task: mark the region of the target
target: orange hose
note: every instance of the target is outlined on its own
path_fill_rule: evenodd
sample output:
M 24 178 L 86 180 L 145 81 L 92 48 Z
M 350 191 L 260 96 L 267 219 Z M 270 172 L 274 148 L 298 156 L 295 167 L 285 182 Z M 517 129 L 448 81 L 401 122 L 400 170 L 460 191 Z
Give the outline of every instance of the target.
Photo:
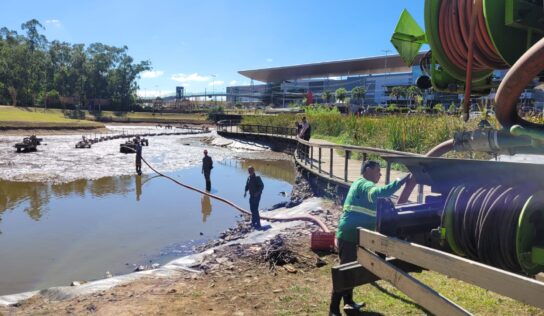
M 198 192 L 220 201 L 226 204 L 247 215 L 251 215 L 251 212 L 244 209 L 230 201 L 215 195 L 182 183 L 175 179 L 160 172 L 153 167 L 142 157 L 142 161 L 152 170 L 159 175 L 168 179 L 179 185 L 191 190 Z M 315 217 L 310 215 L 305 216 L 289 217 L 277 217 L 261 216 L 262 219 L 273 221 L 294 221 L 298 220 L 311 222 L 319 226 L 323 232 L 329 232 L 328 228 L 322 221 Z

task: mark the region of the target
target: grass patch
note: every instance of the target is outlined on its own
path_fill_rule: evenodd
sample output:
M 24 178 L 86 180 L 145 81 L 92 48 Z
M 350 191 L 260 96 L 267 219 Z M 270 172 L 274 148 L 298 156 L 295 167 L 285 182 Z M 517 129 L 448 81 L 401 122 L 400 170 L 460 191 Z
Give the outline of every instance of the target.
M 66 118 L 61 109 L 49 109 L 25 107 L 0 106 L 0 127 L 9 128 L 96 128 L 103 127 L 102 124 L 86 120 L 81 120 Z
M 535 307 L 529 306 L 515 300 L 502 296 L 492 292 L 446 276 L 432 271 L 424 271 L 421 273 L 415 273 L 411 275 L 443 295 L 476 315 L 543 315 L 544 313 L 541 309 Z M 367 304 L 365 310 L 374 311 L 387 311 L 387 315 L 419 315 L 428 313 L 421 306 L 417 305 L 414 301 L 385 281 L 379 281 L 373 284 L 369 284 L 356 288 L 354 295 L 357 301 L 363 301 Z

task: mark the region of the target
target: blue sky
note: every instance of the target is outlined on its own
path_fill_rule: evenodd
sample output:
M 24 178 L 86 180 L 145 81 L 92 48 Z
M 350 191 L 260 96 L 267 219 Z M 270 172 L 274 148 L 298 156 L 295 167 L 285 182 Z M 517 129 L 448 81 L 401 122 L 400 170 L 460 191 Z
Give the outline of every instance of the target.
M 275 0 L 271 1 L 249 0 L 195 0 L 188 1 L 158 0 L 154 1 L 132 0 L 71 0 L 26 1 L 22 0 L 3 0 L 0 12 L 0 25 L 21 32 L 19 25 L 35 17 L 47 28 L 43 32 L 50 41 L 55 40 L 88 44 L 95 42 L 116 46 L 128 46 L 130 55 L 137 61 L 150 60 L 154 70 L 143 75 L 139 82 L 141 96 L 172 95 L 177 85 L 185 86 L 187 92 L 222 91 L 229 85 L 249 84 L 250 80 L 238 74 L 239 70 L 286 66 L 290 65 L 384 55 L 383 50 L 395 51 L 389 40 L 403 8 L 407 8 L 423 27 L 423 0 Z

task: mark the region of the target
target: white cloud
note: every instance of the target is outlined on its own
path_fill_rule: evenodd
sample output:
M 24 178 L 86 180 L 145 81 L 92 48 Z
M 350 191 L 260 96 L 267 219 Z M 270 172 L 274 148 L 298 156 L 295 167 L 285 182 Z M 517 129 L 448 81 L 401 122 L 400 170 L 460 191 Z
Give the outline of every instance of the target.
M 213 81 L 209 83 L 209 86 L 220 86 L 224 84 L 226 82 L 219 80 L 215 80 L 217 81 Z
M 156 78 L 161 76 L 165 73 L 162 71 L 157 71 L 149 70 L 151 71 L 146 71 L 142 72 L 141 77 L 144 78 Z
M 201 82 L 208 81 L 211 79 L 210 78 L 206 76 L 202 76 L 197 73 L 195 73 L 188 75 L 181 73 L 179 74 L 175 74 L 171 76 L 171 79 L 175 81 L 183 83 L 190 82 Z
M 58 28 L 62 26 L 61 22 L 59 21 L 61 20 L 55 19 L 48 19 L 50 20 L 46 20 L 45 23 L 54 27 L 57 27 Z
M 232 80 L 232 82 L 231 80 L 229 84 L 232 85 L 236 85 L 237 83 L 237 81 L 236 80 Z
M 273 60 L 272 58 L 268 58 L 267 57 L 266 62 L 270 63 L 274 61 Z

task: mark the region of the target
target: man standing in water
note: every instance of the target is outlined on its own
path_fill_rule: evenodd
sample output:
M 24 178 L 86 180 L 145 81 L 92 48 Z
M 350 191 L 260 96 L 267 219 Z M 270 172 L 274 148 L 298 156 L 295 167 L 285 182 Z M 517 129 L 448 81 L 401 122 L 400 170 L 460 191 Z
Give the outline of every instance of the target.
M 141 169 L 142 159 L 142 146 L 140 142 L 139 137 L 137 137 L 135 141 L 136 160 L 135 161 L 136 167 L 136 171 L 138 175 L 141 175 L 142 173 Z
M 244 197 L 244 199 L 247 195 L 248 190 L 250 194 L 249 202 L 252 216 L 251 220 L 251 224 L 255 229 L 260 230 L 261 228 L 259 211 L 258 209 L 260 200 L 264 185 L 260 177 L 256 175 L 253 166 L 250 166 L 248 169 L 249 176 L 246 182 Z
M 210 177 L 211 173 L 211 169 L 213 169 L 213 163 L 212 158 L 208 155 L 208 151 L 204 149 L 204 156 L 202 160 L 202 172 L 204 175 L 206 183 L 206 191 L 211 191 L 211 181 Z

